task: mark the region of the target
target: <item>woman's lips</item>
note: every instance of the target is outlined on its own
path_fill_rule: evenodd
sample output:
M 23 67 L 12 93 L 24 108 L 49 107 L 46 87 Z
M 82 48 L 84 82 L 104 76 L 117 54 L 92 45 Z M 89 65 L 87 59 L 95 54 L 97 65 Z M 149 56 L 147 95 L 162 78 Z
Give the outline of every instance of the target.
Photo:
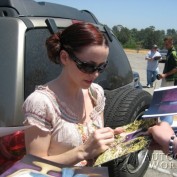
M 90 84 L 94 81 L 90 80 L 86 80 L 84 81 L 88 84 Z

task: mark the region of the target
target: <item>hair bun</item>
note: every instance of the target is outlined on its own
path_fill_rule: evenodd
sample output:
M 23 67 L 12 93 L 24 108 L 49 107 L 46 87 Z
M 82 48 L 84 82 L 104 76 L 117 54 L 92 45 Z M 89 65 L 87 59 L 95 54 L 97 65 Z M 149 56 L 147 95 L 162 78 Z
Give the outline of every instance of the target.
M 60 39 L 61 35 L 61 34 L 62 33 L 58 32 L 54 34 L 48 38 L 47 37 L 46 43 L 47 51 L 49 59 L 53 62 L 57 64 L 59 64 L 60 63 L 59 58 L 59 54 L 61 47 Z

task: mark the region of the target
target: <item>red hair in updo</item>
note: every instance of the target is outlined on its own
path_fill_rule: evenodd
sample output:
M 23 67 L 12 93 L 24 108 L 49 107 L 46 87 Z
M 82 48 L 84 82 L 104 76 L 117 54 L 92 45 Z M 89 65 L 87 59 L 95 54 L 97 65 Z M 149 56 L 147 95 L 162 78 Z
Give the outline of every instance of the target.
M 89 23 L 75 23 L 68 27 L 60 33 L 61 32 L 56 33 L 49 37 L 46 41 L 46 45 L 49 59 L 53 62 L 57 64 L 60 64 L 60 60 L 59 55 L 60 57 L 60 52 L 62 49 L 66 49 L 67 51 L 76 52 L 81 52 L 84 47 L 96 45 L 101 46 L 103 45 L 108 46 L 108 42 L 104 35 L 103 34 L 98 28 L 93 25 Z

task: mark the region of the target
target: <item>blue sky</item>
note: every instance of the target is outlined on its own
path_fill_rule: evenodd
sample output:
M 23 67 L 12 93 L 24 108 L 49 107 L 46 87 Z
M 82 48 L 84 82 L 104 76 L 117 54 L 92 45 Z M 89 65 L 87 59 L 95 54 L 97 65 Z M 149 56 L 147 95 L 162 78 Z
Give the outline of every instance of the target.
M 80 10 L 86 9 L 90 11 L 95 14 L 95 15 L 101 23 L 106 24 L 111 28 L 116 25 L 121 25 L 130 29 L 137 28 L 138 30 L 146 28 L 150 26 L 154 26 L 156 30 L 160 30 L 173 29 L 177 30 L 177 0 L 36 0 L 39 1 L 45 1 L 59 3 L 63 5 L 71 6 L 76 8 Z

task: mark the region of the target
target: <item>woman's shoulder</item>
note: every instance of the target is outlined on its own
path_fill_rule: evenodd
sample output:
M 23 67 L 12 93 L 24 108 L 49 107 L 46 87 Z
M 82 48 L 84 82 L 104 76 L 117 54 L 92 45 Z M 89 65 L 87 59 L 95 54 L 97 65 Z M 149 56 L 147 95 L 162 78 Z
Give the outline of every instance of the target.
M 96 83 L 92 83 L 91 86 L 91 88 L 101 91 L 104 91 L 102 86 Z
M 47 95 L 46 95 L 48 91 L 46 90 L 48 89 L 42 86 L 36 86 L 35 90 L 31 93 L 30 94 L 26 99 L 25 101 L 33 100 L 40 101 L 44 101 L 46 99 Z
M 99 116 L 100 115 L 102 114 L 105 106 L 105 99 L 106 99 L 104 94 L 104 90 L 103 89 L 99 84 L 93 83 L 90 88 L 90 92 L 93 102 L 94 100 L 95 105 L 94 109 L 91 115 L 90 115 L 93 120 L 96 120 Z
M 91 92 L 94 93 L 96 92 L 98 94 L 99 93 L 103 95 L 104 94 L 104 90 L 103 89 L 101 85 L 100 87 L 100 85 L 96 83 L 92 83 L 90 87 Z
M 48 105 L 50 107 L 52 100 L 55 100 L 53 95 L 52 93 L 47 87 L 43 86 L 36 86 L 35 90 L 28 96 L 24 102 L 23 107 L 25 106 L 29 107 L 31 105 L 34 107 L 46 107 Z
M 34 91 L 27 97 L 22 106 L 22 108 L 25 118 L 24 124 L 36 125 L 37 127 L 46 131 L 52 130 L 53 125 L 51 123 L 53 119 L 53 115 L 55 115 L 55 110 L 50 98 L 49 98 L 47 89 L 42 87 L 36 87 Z
M 98 84 L 96 83 L 92 83 L 92 86 L 91 84 L 89 91 L 90 89 L 90 93 L 94 99 L 95 100 L 99 101 L 99 100 L 103 101 L 104 98 L 105 100 L 104 92 L 103 88 Z

